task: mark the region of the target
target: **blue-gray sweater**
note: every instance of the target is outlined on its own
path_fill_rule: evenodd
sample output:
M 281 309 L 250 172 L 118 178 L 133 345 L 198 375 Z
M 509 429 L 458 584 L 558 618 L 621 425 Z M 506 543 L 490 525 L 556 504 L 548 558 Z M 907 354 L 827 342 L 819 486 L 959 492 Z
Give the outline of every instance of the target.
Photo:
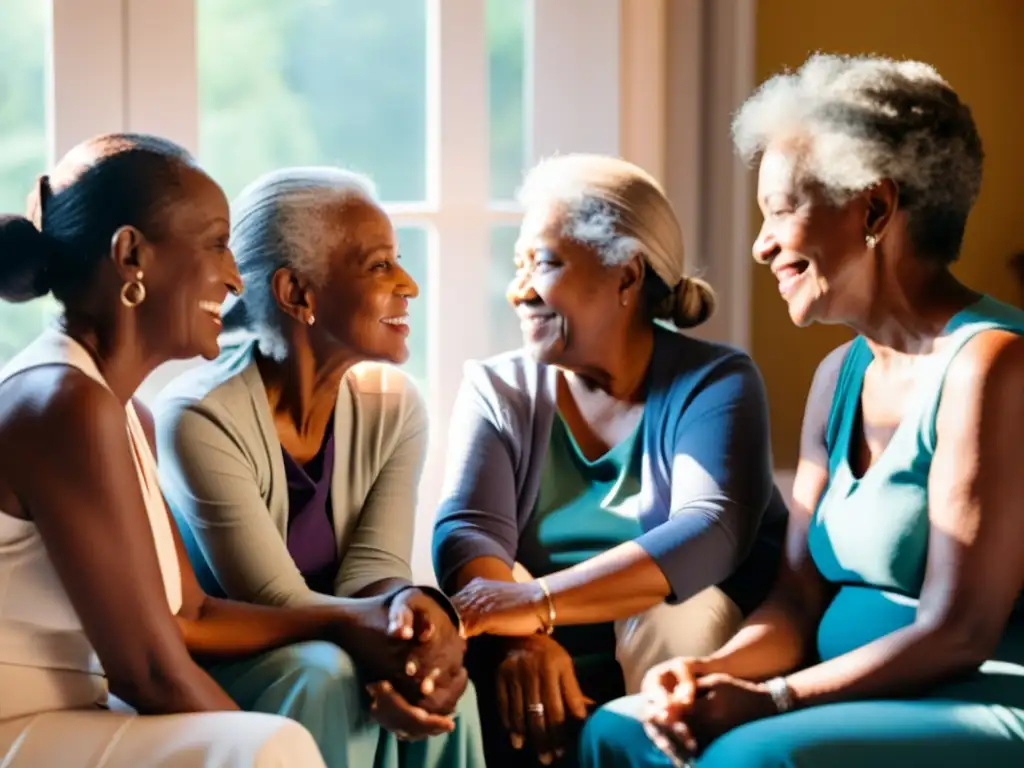
M 644 532 L 636 541 L 662 568 L 672 590 L 669 601 L 680 602 L 711 585 L 720 585 L 746 615 L 764 599 L 776 575 L 788 517 L 785 504 L 773 482 L 767 404 L 762 380 L 753 362 L 742 352 L 658 327 L 648 375 L 642 438 L 644 449 L 638 517 Z M 453 414 L 444 491 L 433 538 L 434 565 L 441 586 L 448 589 L 456 572 L 472 559 L 491 555 L 512 566 L 520 537 L 535 506 L 556 407 L 555 395 L 556 369 L 536 362 L 523 350 L 467 365 Z

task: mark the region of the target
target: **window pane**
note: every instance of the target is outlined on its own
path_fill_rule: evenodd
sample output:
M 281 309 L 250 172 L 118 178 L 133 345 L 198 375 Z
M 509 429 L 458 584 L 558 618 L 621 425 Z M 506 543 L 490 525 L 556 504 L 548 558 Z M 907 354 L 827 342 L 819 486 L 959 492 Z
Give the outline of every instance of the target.
M 492 354 L 519 348 L 523 344 L 518 318 L 506 299 L 507 289 L 515 275 L 514 258 L 514 248 L 519 230 L 516 226 L 494 226 L 491 231 L 491 261 L 489 283 L 489 325 L 490 345 Z
M 0 69 L 0 212 L 24 212 L 26 197 L 37 176 L 44 171 L 47 160 L 46 102 L 46 79 L 48 3 L 37 0 L 0 0 L 0 49 L 3 53 L 3 65 Z M 53 310 L 53 301 L 38 300 L 27 304 L 14 305 L 0 302 L 0 365 L 4 364 L 37 334 Z
M 419 296 L 409 302 L 410 326 L 410 334 L 408 338 L 410 357 L 403 369 L 414 378 L 422 394 L 427 397 L 427 344 L 429 333 L 427 304 L 429 287 L 428 282 L 429 236 L 426 229 L 418 227 L 401 227 L 396 229 L 402 266 L 416 282 L 419 288 Z
M 203 163 L 231 198 L 257 175 L 283 166 L 325 164 L 345 167 L 372 175 L 385 201 L 416 201 L 424 199 L 426 188 L 426 0 L 197 0 L 200 110 L 200 152 Z
M 525 0 L 487 0 L 486 12 L 487 28 L 489 80 L 491 196 L 494 200 L 511 200 L 521 181 L 523 167 L 526 162 L 524 100 L 525 80 Z

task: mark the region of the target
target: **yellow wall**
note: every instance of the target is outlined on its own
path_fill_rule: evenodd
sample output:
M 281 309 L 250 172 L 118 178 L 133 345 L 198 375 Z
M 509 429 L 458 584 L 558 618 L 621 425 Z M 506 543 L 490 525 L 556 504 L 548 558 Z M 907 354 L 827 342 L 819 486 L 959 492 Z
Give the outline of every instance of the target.
M 987 154 L 981 195 L 969 222 L 962 257 L 955 271 L 971 286 L 1007 301 L 1018 301 L 1018 289 L 1006 264 L 1011 254 L 1024 248 L 1024 0 L 861 0 L 855 3 L 830 0 L 759 0 L 757 12 L 757 82 L 785 67 L 795 68 L 814 50 L 839 53 L 871 53 L 922 60 L 933 64 L 971 107 Z M 816 365 L 827 352 L 850 336 L 845 329 L 819 326 L 802 330 L 792 327 L 770 271 L 751 262 L 754 270 L 751 327 L 753 356 L 765 375 L 770 402 L 776 467 L 795 467 L 803 404 Z M 754 205 L 755 232 L 762 220 Z

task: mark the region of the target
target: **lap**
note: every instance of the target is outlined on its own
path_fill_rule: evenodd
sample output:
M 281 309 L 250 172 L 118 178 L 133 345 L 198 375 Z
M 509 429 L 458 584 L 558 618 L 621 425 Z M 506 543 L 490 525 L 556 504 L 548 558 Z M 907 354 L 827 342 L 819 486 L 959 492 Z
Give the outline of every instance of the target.
M 313 768 L 323 765 L 317 746 L 308 732 L 292 720 L 267 714 L 234 712 L 149 716 L 122 714 L 97 709 L 51 712 L 0 721 L 0 763 L 7 768 L 32 768 L 51 765 L 69 768 L 102 765 L 106 768 L 126 768 L 143 765 L 170 768 Z
M 843 768 L 847 766 L 903 766 L 919 762 L 931 766 L 960 766 L 970 761 L 981 765 L 1004 766 L 1024 764 L 1024 710 L 1006 706 L 937 698 L 908 701 L 871 701 L 844 703 L 816 707 L 747 724 L 721 737 L 707 749 L 698 762 L 699 768 L 768 768 L 797 765 L 803 768 Z M 609 704 L 594 715 L 583 733 L 581 765 L 664 766 L 670 765 L 647 738 L 639 721 L 642 705 L 641 697 L 628 697 Z

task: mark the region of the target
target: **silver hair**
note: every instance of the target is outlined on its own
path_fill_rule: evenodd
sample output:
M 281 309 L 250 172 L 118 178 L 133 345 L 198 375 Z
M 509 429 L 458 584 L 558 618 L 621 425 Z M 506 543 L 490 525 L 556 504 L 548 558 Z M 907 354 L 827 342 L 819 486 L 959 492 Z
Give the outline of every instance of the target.
M 243 294 L 228 308 L 224 318 L 225 333 L 236 332 L 256 339 L 261 353 L 273 359 L 283 359 L 288 350 L 284 329 L 285 316 L 273 295 L 271 282 L 276 271 L 283 267 L 289 268 L 315 285 L 323 285 L 327 271 L 327 255 L 347 234 L 338 230 L 327 213 L 353 201 L 378 205 L 374 183 L 364 175 L 334 167 L 293 167 L 273 171 L 258 178 L 245 188 L 231 205 L 232 225 L 230 243 L 244 286 Z
M 652 318 L 670 320 L 679 328 L 695 327 L 707 320 L 715 309 L 715 294 L 710 285 L 699 278 L 686 276 L 682 230 L 671 204 L 658 182 L 641 168 L 619 158 L 584 154 L 569 154 L 544 160 L 529 172 L 516 197 L 525 208 L 556 203 L 564 208 L 562 232 L 565 236 L 592 249 L 606 265 L 621 264 L 640 253 L 651 273 L 644 282 L 645 299 Z
M 922 254 L 950 264 L 958 256 L 968 215 L 978 195 L 982 179 L 983 149 L 970 109 L 931 65 L 915 61 L 898 61 L 882 57 L 818 54 L 813 55 L 796 71 L 779 74 L 766 81 L 740 108 L 732 124 L 733 141 L 740 156 L 749 164 L 756 164 L 768 146 L 778 141 L 795 140 L 801 150 L 798 166 L 807 179 L 819 183 L 833 204 L 841 205 L 885 178 L 898 184 L 901 207 L 907 211 L 911 239 Z

